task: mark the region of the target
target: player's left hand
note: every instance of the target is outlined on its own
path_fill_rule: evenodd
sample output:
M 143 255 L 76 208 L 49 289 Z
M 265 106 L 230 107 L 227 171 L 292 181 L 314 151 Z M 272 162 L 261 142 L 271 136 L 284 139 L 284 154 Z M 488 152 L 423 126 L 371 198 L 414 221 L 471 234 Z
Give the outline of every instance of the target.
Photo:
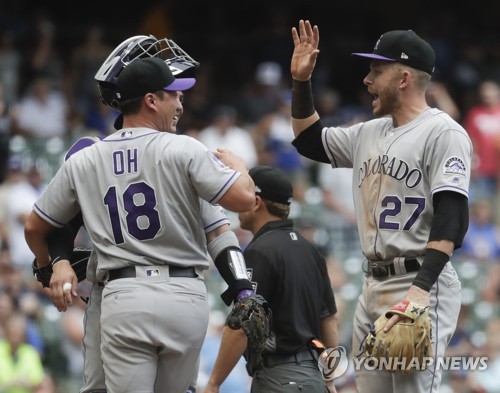
M 424 305 L 405 298 L 382 314 L 374 323 L 364 341 L 364 356 L 382 360 L 388 361 L 387 370 L 393 372 L 401 371 L 405 373 L 410 373 L 415 370 L 424 371 L 427 366 L 427 359 L 433 356 L 431 325 L 428 305 Z M 399 315 L 398 322 L 387 329 L 389 320 L 394 321 L 394 315 Z
M 272 312 L 266 300 L 260 295 L 253 294 L 235 301 L 233 308 L 227 318 L 226 325 L 233 330 L 242 329 L 247 337 L 248 341 L 247 350 L 247 360 L 252 370 L 258 369 L 262 362 L 262 353 L 264 349 L 266 341 L 271 332 L 272 318 Z
M 248 172 L 248 169 L 243 159 L 230 150 L 230 149 L 219 147 L 213 154 L 223 163 L 232 169 L 242 173 Z
M 76 274 L 68 260 L 61 260 L 53 265 L 53 271 L 50 283 L 51 298 L 54 305 L 61 312 L 67 311 L 67 307 L 73 305 L 73 297 L 78 297 L 77 291 L 78 283 L 78 279 Z M 64 284 L 71 284 L 70 290 L 64 290 Z
M 430 306 L 430 293 L 416 286 L 412 285 L 409 289 L 404 299 L 408 300 L 421 305 L 428 307 Z M 400 315 L 394 314 L 387 322 L 384 328 L 384 332 L 388 332 L 396 323 L 400 322 L 404 318 Z

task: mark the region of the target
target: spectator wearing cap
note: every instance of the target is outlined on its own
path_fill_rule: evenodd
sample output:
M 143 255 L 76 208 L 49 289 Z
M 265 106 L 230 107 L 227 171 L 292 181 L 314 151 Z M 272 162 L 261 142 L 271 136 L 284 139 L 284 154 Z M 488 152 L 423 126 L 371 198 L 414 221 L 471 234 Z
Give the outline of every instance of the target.
M 281 385 L 281 381 L 288 381 L 290 385 L 307 385 L 310 392 L 325 393 L 325 382 L 318 367 L 318 354 L 326 347 L 336 347 L 338 343 L 337 330 L 336 305 L 332 286 L 328 276 L 325 258 L 315 246 L 294 229 L 293 221 L 288 218 L 293 197 L 293 189 L 291 181 L 280 169 L 267 166 L 257 166 L 248 171 L 255 183 L 255 203 L 252 209 L 239 215 L 240 227 L 253 233 L 253 238 L 244 251 L 248 275 L 256 291 L 268 301 L 273 314 L 272 333 L 266 345 L 262 368 L 254 370 L 247 367 L 252 379 L 252 393 L 282 392 L 289 387 Z M 205 391 L 211 393 L 218 392 L 219 387 L 242 355 L 248 358 L 245 335 L 225 327 L 218 356 Z M 335 390 L 331 383 L 329 389 Z

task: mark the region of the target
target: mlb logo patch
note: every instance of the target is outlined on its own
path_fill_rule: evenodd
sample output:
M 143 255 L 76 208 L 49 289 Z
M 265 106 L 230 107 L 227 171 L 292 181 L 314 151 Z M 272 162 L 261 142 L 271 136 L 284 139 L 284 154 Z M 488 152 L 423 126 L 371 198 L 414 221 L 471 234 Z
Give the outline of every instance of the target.
M 146 272 L 147 277 L 156 277 L 160 276 L 160 271 L 157 269 L 147 269 Z

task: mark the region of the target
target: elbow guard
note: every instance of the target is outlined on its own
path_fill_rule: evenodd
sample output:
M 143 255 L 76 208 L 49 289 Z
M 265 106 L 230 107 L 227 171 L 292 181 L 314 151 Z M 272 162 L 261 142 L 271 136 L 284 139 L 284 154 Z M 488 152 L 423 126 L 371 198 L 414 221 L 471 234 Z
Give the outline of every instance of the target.
M 215 265 L 223 279 L 228 285 L 228 289 L 220 295 L 226 305 L 230 305 L 233 300 L 235 300 L 241 291 L 248 290 L 253 291 L 253 287 L 247 276 L 246 269 L 246 264 L 235 234 L 231 230 L 220 235 L 208 244 L 208 250 L 213 260 Z

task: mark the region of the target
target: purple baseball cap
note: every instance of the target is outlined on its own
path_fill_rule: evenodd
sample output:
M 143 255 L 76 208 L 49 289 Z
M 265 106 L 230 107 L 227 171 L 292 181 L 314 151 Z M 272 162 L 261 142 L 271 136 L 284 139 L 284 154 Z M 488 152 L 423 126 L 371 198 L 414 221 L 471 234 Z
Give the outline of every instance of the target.
M 176 79 L 173 75 L 168 65 L 161 58 L 155 57 L 149 57 L 142 59 L 138 59 L 130 63 L 120 74 L 117 79 L 116 88 L 116 96 L 119 102 L 121 102 L 143 96 L 148 93 L 153 93 L 160 90 L 177 91 L 184 91 L 189 89 L 195 85 L 196 78 L 180 78 Z
M 387 61 L 398 62 L 419 70 L 432 74 L 435 66 L 435 54 L 433 49 L 426 41 L 421 38 L 412 30 L 394 30 L 382 34 L 376 43 L 372 53 L 352 53 L 352 55 Z

